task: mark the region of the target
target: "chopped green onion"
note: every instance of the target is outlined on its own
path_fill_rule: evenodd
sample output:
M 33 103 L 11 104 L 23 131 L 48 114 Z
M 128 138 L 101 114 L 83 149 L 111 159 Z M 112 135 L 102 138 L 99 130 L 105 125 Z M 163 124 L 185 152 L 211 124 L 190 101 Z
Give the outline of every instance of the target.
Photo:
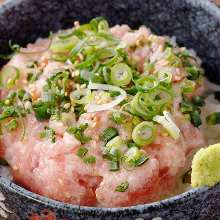
M 108 31 L 109 27 L 108 22 L 105 20 L 101 20 L 98 24 L 98 31 L 100 32 L 105 31 L 103 32 Z
M 129 141 L 127 144 L 128 148 L 137 147 L 139 147 L 137 144 L 132 141 Z
M 16 80 L 19 78 L 20 74 L 19 70 L 15 67 L 13 66 L 7 65 L 5 66 L 4 66 L 0 73 L 0 83 L 1 87 L 8 88 L 8 89 L 12 88 L 15 84 Z
M 96 163 L 96 157 L 92 156 L 88 156 L 83 158 L 84 163 L 88 164 L 92 164 Z
M 117 124 L 122 124 L 123 122 L 123 117 L 121 113 L 120 115 L 120 113 L 116 111 L 117 112 L 113 112 L 112 114 L 112 118 L 111 116 L 112 121 L 116 123 Z
M 77 90 L 73 91 L 70 95 L 70 98 L 73 103 L 82 104 L 88 104 L 90 101 L 91 103 L 91 101 L 93 97 L 93 95 L 90 90 L 86 89 L 82 89 L 81 90 Z
M 134 129 L 132 133 L 132 138 L 135 143 L 139 146 L 142 147 L 151 143 L 152 143 L 155 135 L 155 126 L 150 122 L 145 121 L 137 125 Z
M 9 106 L 4 108 L 2 113 L 0 115 L 0 121 L 10 117 L 17 117 L 18 115 L 16 107 L 12 106 Z
M 195 90 L 196 86 L 196 83 L 193 81 L 189 80 L 185 80 L 183 84 L 182 91 L 184 93 L 191 93 Z
M 93 138 L 90 137 L 85 135 L 84 132 L 88 126 L 88 124 L 82 124 L 77 127 L 73 127 L 73 126 L 66 129 L 67 132 L 75 136 L 75 138 L 79 140 L 82 144 L 84 144 L 88 142 Z
M 209 115 L 206 117 L 206 121 L 208 125 L 213 125 L 220 124 L 220 112 L 213 112 L 213 113 Z
M 147 92 L 152 90 L 156 88 L 159 84 L 158 80 L 154 77 L 150 76 L 144 76 L 146 77 L 142 77 L 137 80 L 136 80 L 135 84 L 137 89 L 138 90 L 142 92 Z
M 132 71 L 130 67 L 126 64 L 124 63 L 120 63 L 115 65 L 111 68 L 111 81 L 113 85 L 121 86 L 125 86 L 129 84 L 131 82 L 132 76 Z
M 55 130 L 49 127 L 45 126 L 44 129 L 45 130 L 40 133 L 40 138 L 49 138 L 53 144 L 54 142 L 55 144 L 56 139 L 56 135 Z
M 91 82 L 96 83 L 104 83 L 104 79 L 101 73 L 96 73 L 98 72 L 95 73 L 93 72 L 90 77 Z
M 194 66 L 190 67 L 188 67 L 186 68 L 187 74 L 187 78 L 190 80 L 196 80 L 200 77 L 201 73 L 201 70 L 198 68 Z
M 50 118 L 51 114 L 49 111 L 50 107 L 50 103 L 48 102 L 43 102 L 41 101 L 33 104 L 33 108 L 35 115 L 35 116 L 37 119 L 38 120 L 45 120 Z
M 79 41 L 79 39 L 75 36 L 73 36 L 67 39 L 63 39 L 65 40 L 59 39 L 53 40 L 52 45 L 51 43 L 50 50 L 54 53 L 66 53 L 70 51 Z
M 76 152 L 77 156 L 79 156 L 81 158 L 85 157 L 88 152 L 88 149 L 85 147 L 80 147 L 77 152 L 77 154 Z
M 15 119 L 13 119 L 7 123 L 6 126 L 7 130 L 12 131 L 16 130 L 18 126 L 18 121 Z
M 117 186 L 116 185 L 115 191 L 118 192 L 124 192 L 128 190 L 129 185 L 128 181 L 124 181 L 126 182 L 123 182 Z
M 109 92 L 111 97 L 115 97 L 120 95 L 121 93 L 118 91 L 111 91 Z
M 180 109 L 182 113 L 189 113 L 193 112 L 194 108 L 193 104 L 187 101 L 182 101 L 181 104 Z
M 160 82 L 169 83 L 171 82 L 172 78 L 172 74 L 169 72 L 159 72 L 158 74 L 158 78 Z
M 190 114 L 191 118 L 191 121 L 195 127 L 199 127 L 202 123 L 202 121 L 200 115 L 198 111 L 195 111 Z
M 205 105 L 205 102 L 203 97 L 201 96 L 194 96 L 192 99 L 193 104 L 201 107 Z
M 111 139 L 111 140 L 107 142 L 106 147 L 110 149 L 115 146 L 119 148 L 122 148 L 125 144 L 121 137 L 119 136 L 117 136 Z
M 137 94 L 138 91 L 136 87 L 134 86 L 131 87 L 126 89 L 126 93 L 130 95 L 134 95 Z
M 143 165 L 143 164 L 149 160 L 149 156 L 145 155 L 142 155 L 140 158 L 135 161 L 135 165 L 136 167 L 139 166 Z
M 131 147 L 131 149 L 130 147 L 124 156 L 123 159 L 123 163 L 126 163 L 126 166 L 133 167 L 141 166 L 143 164 L 148 160 L 149 160 L 149 157 L 142 152 L 138 147 Z
M 102 140 L 107 143 L 109 141 L 118 135 L 118 131 L 114 128 L 110 127 L 108 128 L 106 128 L 102 133 L 100 137 L 101 139 Z
M 118 171 L 119 169 L 119 161 L 109 160 L 108 163 L 109 167 L 109 171 Z
M 133 98 L 130 103 L 130 113 L 131 113 L 144 119 L 145 120 L 152 120 L 153 117 L 161 113 L 164 109 L 169 107 L 172 103 L 172 95 L 169 90 L 165 89 L 161 87 L 158 87 L 158 89 L 152 91 L 147 93 L 138 92 Z

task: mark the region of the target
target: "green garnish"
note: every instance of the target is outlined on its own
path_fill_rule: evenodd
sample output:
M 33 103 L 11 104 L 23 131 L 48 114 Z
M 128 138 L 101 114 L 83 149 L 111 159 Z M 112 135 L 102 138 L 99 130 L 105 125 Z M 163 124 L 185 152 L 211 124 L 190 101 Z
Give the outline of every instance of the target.
M 154 77 L 150 76 L 144 76 L 146 77 L 142 77 L 137 80 L 136 80 L 135 84 L 137 89 L 138 90 L 142 92 L 148 92 L 154 89 L 159 85 L 159 81 Z
M 185 93 L 190 93 L 194 92 L 194 91 L 196 87 L 196 83 L 194 81 L 190 80 L 187 80 L 187 79 L 183 82 L 182 91 L 185 95 Z
M 111 97 L 115 97 L 120 95 L 121 93 L 118 91 L 111 91 L 109 92 Z
M 0 158 L 0 165 L 3 166 L 9 166 L 8 162 L 4 159 L 2 158 Z
M 202 123 L 202 121 L 200 115 L 198 111 L 195 111 L 190 114 L 191 118 L 191 121 L 195 127 L 199 127 Z
M 131 167 L 135 167 L 140 166 L 146 162 L 148 159 L 149 161 L 149 157 L 142 152 L 138 147 L 131 147 L 131 149 L 130 147 L 124 156 L 123 159 L 123 163 L 126 163 L 126 166 Z
M 92 156 L 88 156 L 83 158 L 84 163 L 88 164 L 92 164 L 96 163 L 96 157 Z
M 12 106 L 5 106 L 3 109 L 3 111 L 0 115 L 0 121 L 10 117 L 17 117 L 18 115 L 16 107 Z
M 4 66 L 0 73 L 0 83 L 1 87 L 5 88 L 10 89 L 15 85 L 16 81 L 20 76 L 20 71 L 16 67 L 9 65 L 5 65 L 7 66 Z
M 191 102 L 187 101 L 185 101 L 185 100 L 181 102 L 180 109 L 182 113 L 189 113 L 193 112 L 194 108 L 194 106 Z
M 111 118 L 114 123 L 118 124 L 122 124 L 123 122 L 123 117 L 121 113 L 117 112 L 113 112 Z
M 206 121 L 208 125 L 213 125 L 220 124 L 220 112 L 213 112 L 213 113 L 209 115 L 206 117 Z
M 109 141 L 118 135 L 118 131 L 114 128 L 110 127 L 108 128 L 106 128 L 102 133 L 100 136 L 101 140 L 102 140 L 107 143 Z
M 137 146 L 132 140 L 127 143 L 128 148 L 136 147 L 140 147 L 138 146 Z
M 154 123 L 145 121 L 137 125 L 134 129 L 132 133 L 132 138 L 135 143 L 136 144 L 141 147 L 150 144 L 154 140 L 155 132 L 156 131 L 155 128 Z
M 51 103 L 47 102 L 40 101 L 38 102 L 33 104 L 33 110 L 35 114 L 35 116 L 37 119 L 38 120 L 44 120 L 49 119 L 52 114 L 50 111 L 51 109 Z
M 17 120 L 15 119 L 13 119 L 9 121 L 6 125 L 6 129 L 9 131 L 13 131 L 17 129 L 18 125 L 19 125 Z
M 190 80 L 196 80 L 200 77 L 201 73 L 201 70 L 198 68 L 194 66 L 190 67 L 188 67 L 186 68 L 187 74 L 187 78 Z
M 93 138 L 90 137 L 85 135 L 84 132 L 88 126 L 88 124 L 82 124 L 77 127 L 75 125 L 75 127 L 73 126 L 66 129 L 67 132 L 75 136 L 75 138 L 79 140 L 82 144 L 84 144 L 88 142 Z
M 123 182 L 117 186 L 116 185 L 115 191 L 118 192 L 124 192 L 128 190 L 129 185 L 128 181 L 124 181 L 126 182 Z
M 120 86 L 124 86 L 128 85 L 131 81 L 132 77 L 132 71 L 130 67 L 127 64 L 121 63 L 114 65 L 111 70 L 111 81 L 113 85 Z
M 192 99 L 192 103 L 197 106 L 200 106 L 201 107 L 205 105 L 204 97 L 200 96 L 194 96 Z
M 77 152 L 77 154 L 76 152 L 77 156 L 79 156 L 81 158 L 85 157 L 88 152 L 88 149 L 85 147 L 80 147 Z
M 45 126 L 43 131 L 41 132 L 40 133 L 40 138 L 46 138 L 51 139 L 49 140 L 53 143 L 55 143 L 56 139 L 56 134 L 55 130 L 47 126 Z
M 108 161 L 109 171 L 118 171 L 120 167 L 119 162 L 120 161 L 110 160 Z

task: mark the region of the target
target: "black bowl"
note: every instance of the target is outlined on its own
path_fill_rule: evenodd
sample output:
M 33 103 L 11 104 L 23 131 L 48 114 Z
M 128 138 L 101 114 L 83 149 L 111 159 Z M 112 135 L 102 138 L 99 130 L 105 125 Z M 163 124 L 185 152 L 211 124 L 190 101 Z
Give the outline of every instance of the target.
M 23 45 L 36 39 L 41 36 L 48 36 L 49 31 L 55 31 L 61 28 L 66 28 L 71 26 L 74 20 L 78 20 L 83 23 L 94 17 L 101 15 L 106 17 L 112 24 L 121 23 L 125 23 L 135 28 L 142 24 L 144 24 L 151 28 L 156 34 L 165 35 L 176 36 L 179 44 L 195 49 L 203 61 L 203 66 L 209 79 L 220 84 L 220 10 L 213 4 L 206 0 L 114 0 L 110 1 L 106 0 L 11 0 L 0 6 L 0 53 L 7 53 L 9 49 L 7 45 L 10 39 L 14 42 Z M 39 214 L 47 210 L 51 211 L 59 219 L 84 220 L 89 219 L 93 220 L 97 219 L 114 220 L 144 219 L 148 220 L 157 219 L 170 220 L 175 219 L 179 220 L 190 219 L 212 220 L 220 219 L 220 185 L 210 188 L 202 188 L 190 191 L 172 198 L 151 204 L 134 206 L 125 208 L 99 208 L 85 207 L 61 203 L 35 194 L 28 191 L 4 178 L 0 177 L 0 215 L 0 220 L 8 215 L 10 220 L 18 217 L 25 220 L 29 219 L 32 214 Z

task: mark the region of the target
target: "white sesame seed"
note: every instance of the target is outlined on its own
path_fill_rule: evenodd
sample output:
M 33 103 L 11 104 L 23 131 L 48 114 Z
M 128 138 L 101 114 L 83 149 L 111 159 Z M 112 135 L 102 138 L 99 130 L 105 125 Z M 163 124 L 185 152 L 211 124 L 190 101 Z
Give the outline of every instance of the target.
M 86 84 L 83 84 L 79 87 L 82 89 L 86 88 Z
M 75 76 L 79 76 L 80 73 L 79 70 L 76 70 L 75 72 Z
M 66 109 L 69 109 L 71 105 L 69 104 L 71 103 L 65 103 L 63 107 Z

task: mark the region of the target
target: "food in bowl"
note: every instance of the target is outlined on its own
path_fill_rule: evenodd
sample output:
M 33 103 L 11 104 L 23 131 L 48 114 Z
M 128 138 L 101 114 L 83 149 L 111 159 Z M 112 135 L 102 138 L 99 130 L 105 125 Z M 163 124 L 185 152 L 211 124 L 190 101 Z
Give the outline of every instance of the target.
M 206 145 L 204 133 L 201 127 L 203 117 L 202 113 L 205 105 L 204 98 L 204 78 L 200 60 L 192 50 L 188 50 L 184 47 L 178 47 L 174 38 L 157 36 L 144 26 L 134 31 L 128 25 L 117 25 L 111 28 L 105 19 L 98 17 L 83 25 L 76 21 L 73 28 L 52 34 L 46 39 L 40 39 L 24 48 L 15 45 L 11 45 L 15 52 L 8 63 L 1 70 L 1 148 L 1 157 L 3 161 L 8 163 L 14 181 L 24 187 L 38 194 L 63 202 L 82 205 L 108 207 L 128 206 L 152 202 L 183 192 L 186 188 L 187 177 L 191 166 L 191 159 L 195 152 Z M 213 121 L 213 117 L 208 116 L 207 121 Z

